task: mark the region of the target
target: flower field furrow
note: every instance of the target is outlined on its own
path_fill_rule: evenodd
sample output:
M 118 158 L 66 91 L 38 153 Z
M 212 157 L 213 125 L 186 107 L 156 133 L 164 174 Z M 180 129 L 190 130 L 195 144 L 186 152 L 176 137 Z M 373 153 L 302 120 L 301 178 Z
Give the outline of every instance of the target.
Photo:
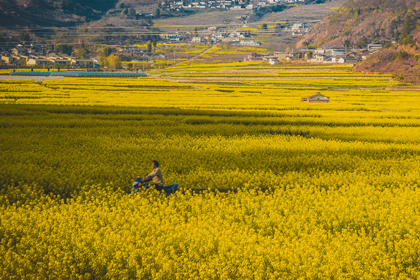
M 407 85 L 406 83 L 401 83 L 401 82 L 382 79 L 337 79 L 331 80 L 328 79 L 324 80 L 273 80 L 243 81 L 252 84 L 275 84 L 298 85 L 318 85 L 322 86 L 329 85 L 337 85 L 343 87 L 349 86 L 352 87 L 391 87 Z
M 248 73 L 237 74 L 221 73 L 215 72 L 213 73 L 202 73 L 198 74 L 194 73 L 182 74 L 172 74 L 171 77 L 199 77 L 197 78 L 206 77 L 231 78 L 232 77 L 253 77 L 258 78 L 289 77 L 317 77 L 321 78 L 340 77 L 384 77 L 382 78 L 388 77 L 392 77 L 391 75 L 375 74 L 368 74 L 346 73 L 348 72 L 342 73 L 283 73 L 281 72 L 277 74 L 246 74 Z

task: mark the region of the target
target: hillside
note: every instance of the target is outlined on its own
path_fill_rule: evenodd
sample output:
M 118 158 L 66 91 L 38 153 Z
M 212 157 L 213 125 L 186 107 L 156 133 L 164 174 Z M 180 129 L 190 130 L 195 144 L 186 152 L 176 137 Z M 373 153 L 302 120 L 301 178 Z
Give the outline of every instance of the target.
M 99 19 L 109 10 L 119 6 L 139 6 L 151 4 L 155 1 L 147 0 L 70 0 L 0 0 L 0 26 L 6 28 L 11 28 L 37 26 L 68 26 Z
M 353 71 L 365 73 L 382 73 L 393 74 L 398 80 L 420 84 L 420 25 L 420 1 L 416 0 L 352 0 L 343 4 L 338 11 L 326 17 L 312 28 L 298 43 L 297 47 L 308 45 L 318 47 L 333 45 L 365 47 L 368 43 L 379 41 L 386 43 L 384 49 L 372 55 L 368 59 L 357 64 Z
M 355 72 L 368 73 L 382 73 L 393 74 L 395 78 L 399 80 L 416 84 L 420 84 L 420 53 L 418 49 L 420 45 L 420 32 L 416 32 L 416 38 L 417 36 L 416 44 L 412 46 L 406 45 L 400 45 L 383 50 L 374 54 L 364 61 L 356 65 L 354 69 Z
M 417 20 L 420 16 L 420 1 L 416 0 L 350 0 L 342 5 L 338 11 L 327 16 L 320 22 L 315 25 L 298 43 L 297 48 L 307 44 L 314 46 L 319 46 L 335 44 L 341 45 L 345 44 L 350 46 L 355 45 L 362 45 L 372 41 L 398 38 L 403 31 L 403 26 L 405 22 L 412 20 L 412 29 L 415 28 Z

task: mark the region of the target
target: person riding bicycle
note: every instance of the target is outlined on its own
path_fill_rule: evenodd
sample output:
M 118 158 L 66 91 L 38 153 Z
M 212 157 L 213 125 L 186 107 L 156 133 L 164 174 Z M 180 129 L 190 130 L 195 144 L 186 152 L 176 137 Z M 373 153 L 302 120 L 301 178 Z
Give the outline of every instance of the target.
M 153 172 L 152 172 L 146 176 L 143 180 L 144 183 L 153 179 L 153 183 L 155 186 L 156 190 L 161 191 L 164 187 L 164 185 L 162 173 L 160 167 L 159 169 L 159 164 L 157 161 L 153 160 L 152 163 Z

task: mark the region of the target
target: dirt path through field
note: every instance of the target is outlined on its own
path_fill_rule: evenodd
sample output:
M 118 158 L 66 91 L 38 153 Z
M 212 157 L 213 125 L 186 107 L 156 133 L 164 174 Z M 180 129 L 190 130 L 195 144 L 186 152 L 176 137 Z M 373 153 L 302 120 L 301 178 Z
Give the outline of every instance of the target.
M 212 49 L 218 46 L 221 43 L 218 43 L 214 45 L 202 52 L 193 57 L 188 59 L 188 60 L 176 63 L 170 67 L 174 66 L 178 66 L 180 64 L 185 63 L 189 61 L 191 61 L 206 53 Z

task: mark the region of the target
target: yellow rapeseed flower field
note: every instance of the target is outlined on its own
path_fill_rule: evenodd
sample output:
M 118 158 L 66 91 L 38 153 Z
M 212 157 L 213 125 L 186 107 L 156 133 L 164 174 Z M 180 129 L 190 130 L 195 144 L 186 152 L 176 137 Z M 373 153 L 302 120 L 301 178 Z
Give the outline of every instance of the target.
M 40 81 L 11 79 L 0 80 L 0 279 L 419 279 L 420 215 L 420 121 L 419 88 L 399 82 L 386 75 L 366 76 L 345 72 L 347 68 L 317 67 L 307 70 L 297 67 L 272 68 L 262 65 L 227 63 L 207 68 L 207 77 L 198 64 L 151 73 L 156 77 L 132 78 L 69 78 Z M 150 173 L 152 160 L 159 161 L 165 184 L 180 183 L 179 191 L 167 197 L 152 188 L 136 194 L 126 194 L 135 178 Z M 318 92 L 329 97 L 329 103 L 302 102 L 300 98 L 312 96 Z

